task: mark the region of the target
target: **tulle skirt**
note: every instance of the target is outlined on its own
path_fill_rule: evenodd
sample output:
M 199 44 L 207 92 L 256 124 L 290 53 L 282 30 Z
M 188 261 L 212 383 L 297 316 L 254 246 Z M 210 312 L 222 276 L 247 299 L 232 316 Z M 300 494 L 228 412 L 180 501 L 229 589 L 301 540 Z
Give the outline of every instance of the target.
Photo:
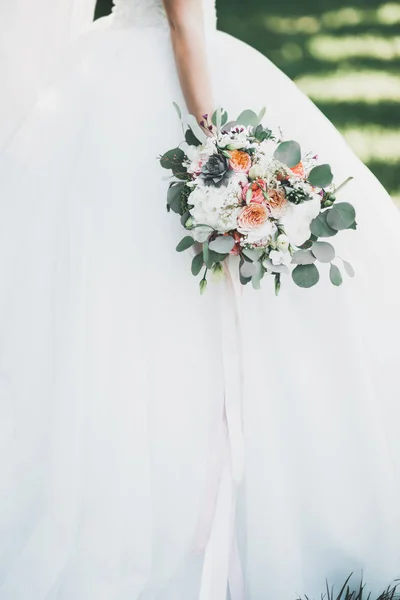
M 0 400 L 1 404 L 0 597 L 10 600 L 204 600 L 204 557 L 218 502 L 222 516 L 235 508 L 234 532 L 248 600 L 295 598 L 296 594 L 320 595 L 326 578 L 339 585 L 352 570 L 378 591 L 400 574 L 400 438 L 398 434 L 400 386 L 398 381 L 400 217 L 385 191 L 316 107 L 265 57 L 224 33 L 209 36 L 209 54 L 216 100 L 234 116 L 243 109 L 267 107 L 266 121 L 331 164 L 337 181 L 355 176 L 340 196 L 353 202 L 358 212 L 358 232 L 345 232 L 337 244 L 340 256 L 353 262 L 357 277 L 334 289 L 325 271 L 317 288 L 301 291 L 287 278 L 277 299 L 271 282 L 265 281 L 262 291 L 235 288 L 235 301 L 239 306 L 243 383 L 242 414 L 245 448 L 244 478 L 238 485 L 216 501 L 221 477 L 231 482 L 225 439 L 224 315 L 226 298 L 222 284 L 211 285 L 203 297 L 190 273 L 190 257 L 173 251 L 182 235 L 179 220 L 167 213 L 165 203 L 167 181 L 156 156 L 179 143 L 183 136 L 171 102 L 184 105 L 166 31 L 117 27 L 107 18 L 71 48 L 16 135 L 0 156 Z M 220 594 L 209 599 L 225 600 L 225 589 Z

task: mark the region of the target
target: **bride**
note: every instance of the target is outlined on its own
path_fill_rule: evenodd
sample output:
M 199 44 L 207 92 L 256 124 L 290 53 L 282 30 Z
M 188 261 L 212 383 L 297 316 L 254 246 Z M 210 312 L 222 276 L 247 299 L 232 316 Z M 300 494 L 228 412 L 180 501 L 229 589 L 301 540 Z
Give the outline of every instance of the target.
M 113 14 L 90 27 L 93 0 L 18 0 L 0 3 L 2 98 L 0 108 L 0 393 L 1 405 L 0 598 L 8 600 L 224 600 L 287 600 L 303 594 L 318 598 L 327 579 L 338 587 L 352 571 L 377 594 L 400 574 L 400 398 L 398 342 L 400 338 L 400 217 L 386 192 L 318 109 L 270 61 L 239 41 L 216 30 L 214 0 L 116 0 Z M 171 103 L 184 106 L 198 119 L 221 104 L 233 117 L 245 108 L 268 107 L 265 120 L 331 164 L 337 181 L 354 176 L 340 197 L 356 205 L 359 230 L 343 235 L 340 252 L 354 264 L 356 277 L 333 289 L 325 272 L 318 287 L 304 291 L 287 282 L 278 299 L 268 285 L 258 292 L 213 284 L 202 298 L 187 272 L 189 258 L 173 250 L 181 236 L 180 225 L 165 212 L 166 180 L 156 156 L 180 142 L 182 134 Z M 237 351 L 230 358 L 226 341 L 237 340 Z M 239 323 L 230 317 L 238 304 Z

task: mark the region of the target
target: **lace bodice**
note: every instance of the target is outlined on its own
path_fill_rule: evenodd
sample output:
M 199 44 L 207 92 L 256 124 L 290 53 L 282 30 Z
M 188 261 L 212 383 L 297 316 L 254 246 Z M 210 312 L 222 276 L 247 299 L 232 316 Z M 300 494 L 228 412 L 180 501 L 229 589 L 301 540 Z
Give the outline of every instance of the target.
M 154 26 L 159 27 L 167 27 L 166 17 L 162 0 L 114 0 L 114 6 L 113 11 L 114 19 L 123 25 L 131 25 L 141 27 Z M 202 0 L 206 26 L 207 29 L 212 29 L 216 27 L 216 15 L 215 0 Z

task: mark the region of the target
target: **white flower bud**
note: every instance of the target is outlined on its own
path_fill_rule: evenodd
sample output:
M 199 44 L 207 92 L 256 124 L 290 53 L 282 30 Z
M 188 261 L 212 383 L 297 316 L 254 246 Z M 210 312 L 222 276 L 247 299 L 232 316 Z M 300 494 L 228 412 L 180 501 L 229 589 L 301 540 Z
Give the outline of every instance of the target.
M 282 252 L 287 252 L 289 248 L 290 242 L 288 236 L 284 234 L 280 234 L 277 239 L 276 242 L 276 248 Z

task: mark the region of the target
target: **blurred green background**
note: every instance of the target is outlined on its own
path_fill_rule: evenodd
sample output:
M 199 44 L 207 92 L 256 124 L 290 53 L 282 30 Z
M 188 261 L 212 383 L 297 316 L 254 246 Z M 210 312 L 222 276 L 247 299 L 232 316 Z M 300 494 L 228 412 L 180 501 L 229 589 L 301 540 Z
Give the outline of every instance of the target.
M 253 0 L 217 0 L 219 16 L 219 28 L 245 41 L 266 55 L 299 85 L 342 132 L 355 151 L 377 176 L 400 205 L 400 3 L 370 0 Z M 112 0 L 98 0 L 96 17 L 109 13 Z

